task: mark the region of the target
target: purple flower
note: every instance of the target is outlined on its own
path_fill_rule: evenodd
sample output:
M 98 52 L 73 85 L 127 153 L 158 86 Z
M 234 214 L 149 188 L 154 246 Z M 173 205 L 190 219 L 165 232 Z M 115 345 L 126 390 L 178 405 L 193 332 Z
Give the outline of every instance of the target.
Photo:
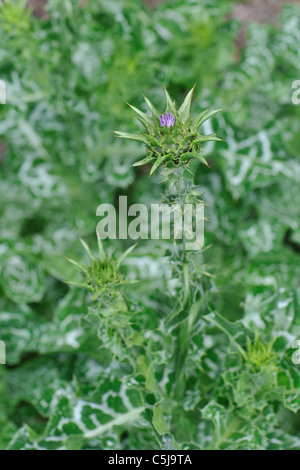
M 175 122 L 175 117 L 171 114 L 173 113 L 167 113 L 166 115 L 162 114 L 161 116 L 160 114 L 160 123 L 163 128 L 166 124 L 168 128 L 172 126 L 174 126 Z

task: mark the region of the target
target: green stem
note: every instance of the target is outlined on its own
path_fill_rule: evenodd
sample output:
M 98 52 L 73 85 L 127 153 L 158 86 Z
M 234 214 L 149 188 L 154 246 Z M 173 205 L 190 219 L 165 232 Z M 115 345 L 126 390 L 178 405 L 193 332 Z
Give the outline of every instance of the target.
M 183 236 L 182 245 L 183 255 L 182 266 L 183 288 L 182 308 L 178 314 L 183 313 L 185 319 L 179 324 L 178 328 L 177 345 L 175 359 L 175 376 L 176 374 L 173 396 L 178 400 L 183 398 L 185 391 L 184 368 L 188 352 L 190 339 L 192 334 L 193 326 L 195 320 L 198 314 L 199 310 L 204 298 L 202 298 L 192 306 L 190 306 L 191 289 L 190 286 L 190 261 L 187 259 L 185 247 L 185 240 Z M 188 178 L 184 177 L 184 169 L 180 168 L 175 172 L 177 179 L 175 185 L 178 201 L 183 207 L 186 202 L 190 203 L 193 198 L 193 190 L 194 186 L 192 181 Z
M 189 330 L 188 319 L 187 319 L 181 323 L 178 328 L 177 351 L 176 358 L 176 378 L 175 382 L 176 386 L 175 391 L 175 395 L 177 399 L 181 399 L 184 394 L 185 383 L 182 379 L 183 372 L 183 368 L 185 361 L 188 349 L 188 344 Z M 183 303 L 182 310 L 188 307 L 187 306 L 190 294 L 189 277 L 189 264 L 185 260 L 183 267 L 183 282 L 184 288 Z
M 183 302 L 183 306 L 185 306 L 188 300 L 190 293 L 189 280 L 190 282 L 189 275 L 189 265 L 187 261 L 185 260 L 183 267 L 183 277 L 184 291 Z

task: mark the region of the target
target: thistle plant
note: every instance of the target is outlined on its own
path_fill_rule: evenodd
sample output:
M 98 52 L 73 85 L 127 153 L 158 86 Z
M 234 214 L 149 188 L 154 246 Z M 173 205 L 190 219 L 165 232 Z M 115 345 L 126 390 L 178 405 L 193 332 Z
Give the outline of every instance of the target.
M 135 244 L 129 248 L 117 258 L 113 257 L 110 253 L 105 252 L 100 238 L 97 232 L 98 248 L 98 252 L 97 256 L 94 255 L 88 245 L 84 240 L 80 239 L 89 260 L 89 265 L 83 265 L 74 260 L 67 258 L 80 272 L 82 277 L 82 281 L 68 283 L 74 286 L 85 289 L 91 293 L 91 302 L 87 314 L 83 315 L 83 320 L 93 326 L 102 344 L 108 345 L 116 357 L 122 358 L 124 346 L 129 347 L 129 341 L 133 334 L 130 322 L 130 318 L 131 314 L 128 307 L 128 303 L 124 291 L 124 287 L 135 282 L 124 278 L 120 272 L 120 266 L 123 261 L 131 252 L 135 248 Z
M 171 169 L 175 169 L 179 167 L 186 167 L 191 160 L 195 159 L 208 166 L 207 162 L 203 155 L 202 148 L 202 144 L 209 141 L 221 141 L 215 134 L 206 135 L 202 135 L 199 129 L 204 122 L 223 109 L 213 110 L 207 109 L 202 112 L 193 118 L 190 113 L 191 102 L 194 89 L 194 86 L 187 95 L 179 109 L 176 108 L 175 103 L 170 97 L 165 88 L 166 102 L 166 108 L 164 113 L 160 113 L 150 101 L 147 97 L 144 97 L 146 103 L 151 112 L 151 116 L 146 114 L 139 109 L 129 104 L 131 108 L 135 113 L 137 118 L 143 126 L 144 130 L 141 134 L 132 134 L 127 132 L 115 131 L 116 135 L 121 138 L 137 141 L 145 144 L 147 151 L 147 157 L 135 163 L 133 166 L 139 166 L 152 163 L 150 174 L 151 176 L 158 167 L 165 167 Z
M 201 193 L 198 187 L 194 185 L 192 172 L 190 171 L 189 164 L 192 159 L 209 166 L 203 155 L 202 145 L 209 141 L 221 141 L 215 134 L 202 135 L 199 129 L 203 123 L 223 109 L 212 110 L 206 109 L 193 118 L 190 113 L 191 103 L 194 86 L 188 93 L 178 110 L 165 88 L 166 102 L 166 110 L 161 114 L 145 96 L 145 101 L 151 112 L 151 117 L 134 106 L 130 105 L 145 130 L 140 134 L 133 134 L 117 131 L 116 135 L 121 138 L 129 139 L 144 143 L 146 147 L 147 157 L 134 164 L 134 167 L 151 163 L 150 177 L 160 166 L 163 180 L 169 183 L 168 188 L 164 195 L 164 200 L 170 205 L 179 203 L 183 210 L 185 204 L 196 204 L 202 202 L 200 199 Z M 193 252 L 192 256 L 185 250 L 186 242 L 184 235 L 181 243 L 176 243 L 168 253 L 170 263 L 173 267 L 173 275 L 177 276 L 181 293 L 178 303 L 176 298 L 173 311 L 165 321 L 165 329 L 177 331 L 177 342 L 173 356 L 173 368 L 175 376 L 175 385 L 173 389 L 173 398 L 180 401 L 185 395 L 186 380 L 185 363 L 188 355 L 189 345 L 193 332 L 193 326 L 206 299 L 205 284 L 203 277 L 210 276 L 204 264 L 200 253 Z

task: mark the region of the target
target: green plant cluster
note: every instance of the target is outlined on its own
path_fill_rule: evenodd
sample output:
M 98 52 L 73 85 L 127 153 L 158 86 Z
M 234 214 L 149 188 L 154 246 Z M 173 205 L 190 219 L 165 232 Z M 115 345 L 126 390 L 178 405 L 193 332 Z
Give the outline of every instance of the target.
M 173 0 L 150 11 L 138 0 L 100 0 L 83 3 L 78 0 L 49 0 L 46 19 L 35 18 L 22 0 L 0 2 L 0 77 L 7 85 L 7 105 L 0 105 L 0 340 L 6 343 L 7 366 L 0 365 L 0 449 L 21 449 L 300 449 L 300 365 L 292 363 L 293 343 L 300 335 L 299 279 L 300 225 L 300 106 L 292 105 L 293 81 L 299 79 L 300 8 L 295 5 L 283 8 L 279 24 L 249 24 L 246 46 L 239 52 L 235 41 L 241 24 L 227 18 L 235 2 L 227 0 Z M 197 83 L 192 104 L 193 116 L 208 108 L 225 110 L 203 124 L 200 135 L 217 134 L 224 142 L 203 142 L 201 153 L 209 168 L 195 158 L 178 168 L 157 169 L 149 179 L 150 166 L 133 167 L 134 163 L 146 157 L 143 144 L 126 139 L 116 139 L 112 129 L 136 134 L 138 125 L 125 101 L 146 114 L 143 92 L 161 114 L 165 111 L 163 85 L 178 103 L 183 101 L 193 84 Z M 205 203 L 205 246 L 201 251 L 189 252 L 167 240 L 141 240 L 133 250 L 131 240 L 106 240 L 96 247 L 97 205 L 114 202 L 125 193 L 132 203 L 153 204 L 165 199 L 182 202 L 200 197 Z M 84 239 L 84 251 L 78 239 Z

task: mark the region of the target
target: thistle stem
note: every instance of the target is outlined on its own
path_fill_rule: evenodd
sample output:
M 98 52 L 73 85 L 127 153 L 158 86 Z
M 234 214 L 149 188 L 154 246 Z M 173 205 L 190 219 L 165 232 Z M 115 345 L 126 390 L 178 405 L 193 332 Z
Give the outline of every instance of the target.
M 188 318 L 179 324 L 178 330 L 177 345 L 176 362 L 176 366 L 175 395 L 177 399 L 181 399 L 184 394 L 185 384 L 182 378 L 183 372 L 183 368 L 185 361 L 188 349 L 189 326 Z M 183 278 L 184 290 L 182 312 L 188 307 L 188 302 L 190 294 L 189 279 L 189 265 L 186 261 L 183 266 Z

